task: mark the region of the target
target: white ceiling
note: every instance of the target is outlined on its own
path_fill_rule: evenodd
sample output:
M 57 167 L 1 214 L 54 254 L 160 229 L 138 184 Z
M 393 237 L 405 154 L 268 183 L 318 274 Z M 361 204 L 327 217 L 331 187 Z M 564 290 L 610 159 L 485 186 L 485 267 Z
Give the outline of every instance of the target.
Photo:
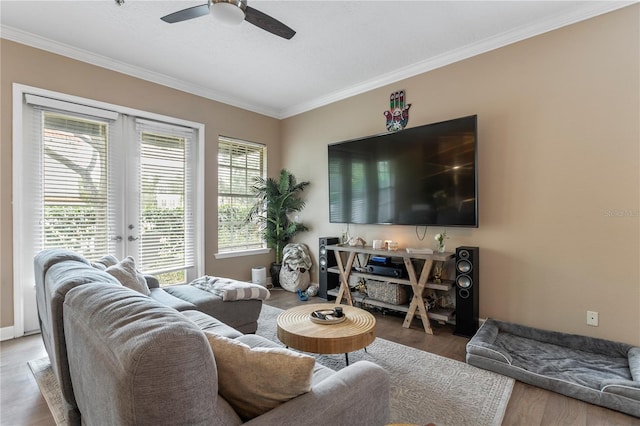
M 175 24 L 166 24 L 160 17 L 184 8 L 202 4 L 207 0 L 156 1 L 128 0 L 121 7 L 111 0 L 54 1 L 2 0 L 0 4 L 1 37 L 9 39 L 277 118 L 284 118 L 515 42 L 635 3 L 630 1 L 347 1 L 249 0 L 249 5 L 281 21 L 298 32 L 291 40 L 282 39 L 245 22 L 235 27 L 219 25 L 210 15 Z

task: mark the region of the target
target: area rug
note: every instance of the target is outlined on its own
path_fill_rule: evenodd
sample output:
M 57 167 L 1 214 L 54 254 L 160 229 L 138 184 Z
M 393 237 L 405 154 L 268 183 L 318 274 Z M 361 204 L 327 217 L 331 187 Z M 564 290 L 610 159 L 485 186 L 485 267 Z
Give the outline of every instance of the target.
M 411 423 L 419 425 L 433 423 L 438 426 L 491 425 L 501 425 L 514 383 L 513 379 L 456 361 L 378 338 L 367 349 L 349 353 L 350 363 L 366 360 L 376 363 L 389 372 L 391 380 L 391 423 Z M 29 366 L 58 426 L 66 425 L 59 387 L 47 358 L 28 362 Z M 276 319 L 282 310 L 264 304 L 259 318 L 257 334 L 279 343 L 276 333 Z M 335 370 L 346 367 L 344 355 L 316 355 L 319 362 Z
M 378 337 L 367 349 L 349 353 L 349 360 L 351 364 L 360 360 L 367 360 L 382 366 L 391 376 L 391 423 L 408 423 L 420 425 L 434 422 L 437 426 L 490 425 L 501 425 L 515 381 L 511 378 L 471 366 L 467 364 L 382 339 Z M 276 319 L 282 310 L 264 304 L 259 318 L 257 334 L 279 343 L 276 328 Z M 315 355 L 318 362 L 335 370 L 343 369 L 346 364 L 344 355 Z
M 66 426 L 67 424 L 64 414 L 61 391 L 56 377 L 55 376 L 48 357 L 30 361 L 29 360 L 28 365 L 51 412 L 57 426 Z

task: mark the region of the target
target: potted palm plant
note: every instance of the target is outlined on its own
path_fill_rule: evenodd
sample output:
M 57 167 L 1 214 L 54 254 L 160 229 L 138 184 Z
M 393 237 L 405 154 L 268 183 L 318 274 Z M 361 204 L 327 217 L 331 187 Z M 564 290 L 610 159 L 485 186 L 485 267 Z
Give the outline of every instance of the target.
M 306 181 L 298 183 L 295 177 L 287 169 L 282 169 L 277 179 L 257 177 L 252 188 L 257 200 L 248 215 L 247 220 L 259 223 L 267 246 L 275 250 L 275 261 L 271 266 L 270 271 L 273 285 L 279 285 L 279 274 L 281 266 L 284 246 L 299 232 L 308 230 L 307 226 L 296 221 L 290 220 L 290 215 L 303 209 L 306 203 L 300 198 L 300 194 L 310 183 Z

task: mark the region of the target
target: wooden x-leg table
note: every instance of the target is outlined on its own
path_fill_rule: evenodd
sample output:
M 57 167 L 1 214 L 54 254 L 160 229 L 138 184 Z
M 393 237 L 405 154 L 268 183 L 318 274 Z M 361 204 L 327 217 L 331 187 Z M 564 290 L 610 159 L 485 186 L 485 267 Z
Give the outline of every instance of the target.
M 393 251 L 375 250 L 371 247 L 355 247 L 344 245 L 331 245 L 326 248 L 334 250 L 337 266 L 340 276 L 340 285 L 336 301 L 339 305 L 344 298 L 349 306 L 353 306 L 349 281 L 355 259 L 358 254 L 373 255 L 382 255 L 402 258 L 408 274 L 408 281 L 394 280 L 394 282 L 400 281 L 402 285 L 411 285 L 413 292 L 413 296 L 403 323 L 403 328 L 409 328 L 417 312 L 420 316 L 426 334 L 433 334 L 428 315 L 428 309 L 424 302 L 423 293 L 435 261 L 445 261 L 453 257 L 451 253 L 443 254 L 436 253 L 432 254 L 410 254 L 403 250 Z M 419 274 L 417 274 L 413 263 L 413 259 L 423 259 L 424 263 Z M 381 276 L 362 274 L 377 279 L 385 279 Z M 345 264 L 341 253 L 349 253 Z

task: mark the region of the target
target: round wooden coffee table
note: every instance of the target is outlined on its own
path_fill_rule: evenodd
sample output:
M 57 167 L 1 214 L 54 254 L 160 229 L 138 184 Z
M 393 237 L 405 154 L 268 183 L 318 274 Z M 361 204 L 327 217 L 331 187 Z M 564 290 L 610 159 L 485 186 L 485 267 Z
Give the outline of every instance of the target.
M 277 317 L 277 335 L 280 341 L 288 347 L 307 352 L 322 354 L 332 354 L 345 353 L 346 361 L 348 366 L 348 353 L 364 348 L 373 342 L 375 338 L 375 317 L 367 311 L 348 305 L 339 305 L 328 303 L 321 304 L 305 304 L 286 310 Z M 342 307 L 346 320 L 337 324 L 318 324 L 311 321 L 310 316 L 312 311 L 324 309 L 332 309 L 337 306 Z

